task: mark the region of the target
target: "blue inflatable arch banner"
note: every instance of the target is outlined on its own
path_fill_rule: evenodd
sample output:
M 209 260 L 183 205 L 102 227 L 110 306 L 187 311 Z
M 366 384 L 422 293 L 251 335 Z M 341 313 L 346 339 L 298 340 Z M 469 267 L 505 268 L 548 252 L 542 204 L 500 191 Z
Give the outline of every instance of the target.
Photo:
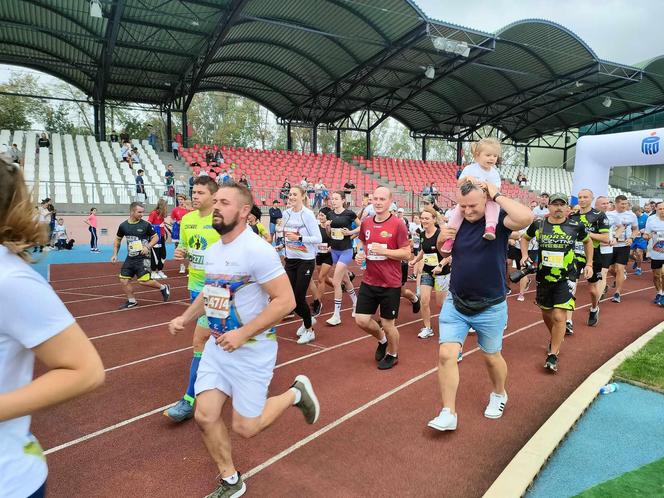
M 603 135 L 587 135 L 582 137 L 577 141 L 571 203 L 576 205 L 578 192 L 582 189 L 590 189 L 596 198 L 601 195 L 607 196 L 608 191 L 610 168 L 624 166 L 651 166 L 664 164 L 664 155 L 662 141 L 664 134 L 664 128 L 654 129 Z

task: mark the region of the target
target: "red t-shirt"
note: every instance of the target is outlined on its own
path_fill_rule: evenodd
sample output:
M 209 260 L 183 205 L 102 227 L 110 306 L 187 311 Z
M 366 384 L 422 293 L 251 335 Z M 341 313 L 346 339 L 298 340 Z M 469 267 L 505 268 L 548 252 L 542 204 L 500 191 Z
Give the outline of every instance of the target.
M 149 216 L 147 221 L 153 225 L 162 225 L 164 222 L 164 218 L 161 217 L 157 211 L 152 211 Z M 163 227 L 160 227 L 161 236 L 163 237 L 165 235 L 165 231 Z
M 362 281 L 369 285 L 391 288 L 398 288 L 402 286 L 402 280 L 401 261 L 389 259 L 384 256 L 374 256 L 370 250 L 370 243 L 385 244 L 387 249 L 398 249 L 409 246 L 408 232 L 403 221 L 395 216 L 391 216 L 382 222 L 377 222 L 374 217 L 367 217 L 362 222 L 358 236 L 365 246 L 365 253 L 367 257 L 367 266 Z
M 179 206 L 172 210 L 171 216 L 170 216 L 173 222 L 180 222 L 185 214 L 188 212 L 185 207 Z

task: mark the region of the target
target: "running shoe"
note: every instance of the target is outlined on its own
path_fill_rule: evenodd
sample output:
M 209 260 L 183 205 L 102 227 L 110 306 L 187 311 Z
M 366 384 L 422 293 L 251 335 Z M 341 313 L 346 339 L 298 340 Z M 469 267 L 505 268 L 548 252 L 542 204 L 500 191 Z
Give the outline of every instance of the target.
M 418 334 L 418 338 L 423 339 L 425 339 L 434 335 L 434 333 L 432 329 L 424 326 Z
M 544 368 L 549 370 L 553 372 L 557 372 L 558 368 L 558 356 L 554 354 L 550 353 L 547 356 L 544 366 Z
M 457 426 L 457 414 L 452 414 L 449 408 L 443 408 L 438 416 L 428 422 L 427 426 L 431 428 L 435 429 L 439 431 L 449 431 L 456 430 Z
M 339 315 L 340 314 L 335 313 L 325 322 L 329 325 L 334 326 L 341 324 L 341 319 Z
M 632 269 L 635 270 L 637 268 L 637 264 L 635 261 L 632 265 Z
M 565 334 L 566 336 L 570 336 L 574 334 L 573 326 L 573 322 L 570 321 L 566 321 L 566 327 Z
M 463 359 L 463 352 L 464 351 L 460 350 L 457 357 L 457 363 L 460 363 Z
M 655 304 L 660 305 L 664 302 L 664 298 L 662 295 L 658 294 L 656 294 L 655 297 L 652 302 Z
M 173 406 L 163 412 L 163 415 L 169 418 L 174 422 L 179 423 L 184 421 L 193 417 L 194 413 L 194 406 L 187 401 L 182 399 Z
M 184 274 L 186 273 L 186 269 L 184 264 L 182 264 L 180 265 L 179 274 Z
M 387 344 L 387 340 L 384 344 L 379 343 L 376 350 L 375 355 L 375 359 L 378 363 L 379 362 L 385 357 L 388 343 Z
M 505 406 L 508 400 L 507 392 L 502 395 L 492 392 L 490 395 L 489 402 L 485 410 L 484 415 L 486 418 L 495 419 L 501 418 L 503 414 Z
M 158 273 L 160 279 L 164 279 L 168 278 L 166 274 L 162 271 L 158 271 L 157 273 Z
M 385 355 L 379 363 L 378 365 L 378 369 L 383 370 L 391 369 L 393 367 L 398 364 L 398 357 L 390 354 L 385 354 Z
M 599 307 L 594 311 L 589 311 L 588 321 L 587 324 L 592 327 L 596 326 L 599 320 Z
M 127 309 L 131 308 L 136 307 L 138 303 L 135 301 L 133 302 L 127 301 L 121 305 L 119 309 Z
M 319 402 L 312 385 L 308 377 L 304 375 L 297 375 L 291 387 L 300 391 L 301 397 L 300 401 L 295 406 L 300 409 L 304 416 L 307 423 L 312 424 L 316 422 L 320 413 L 320 407 Z
M 170 298 L 170 285 L 166 284 L 165 283 L 164 289 L 163 287 L 160 291 L 162 295 L 164 303 L 165 302 L 167 302 Z
M 488 226 L 485 228 L 485 232 L 483 236 L 484 239 L 492 241 L 496 239 L 496 227 L 494 226 Z
M 640 268 L 636 268 L 635 271 L 635 275 L 637 276 L 641 276 L 642 274 L 642 269 Z
M 511 288 L 508 287 L 506 290 L 506 295 L 508 295 L 508 296 L 512 294 L 512 292 Z
M 241 475 L 238 471 L 238 481 L 234 484 L 229 483 L 219 476 L 217 482 L 218 488 L 204 498 L 237 498 L 245 494 L 246 490 L 246 485 L 243 480 Z
M 151 279 L 154 280 L 160 279 L 162 277 L 160 277 L 158 272 L 154 271 L 155 272 L 151 272 L 150 275 Z
M 319 299 L 318 301 L 314 301 L 311 306 L 312 314 L 314 316 L 318 316 L 321 314 L 322 308 L 322 303 Z
M 308 330 L 306 328 L 302 333 L 297 341 L 297 344 L 302 344 L 300 345 L 306 344 L 315 340 L 315 334 L 312 328 Z
M 418 299 L 414 302 L 412 302 L 412 310 L 414 314 L 418 314 L 420 312 L 421 306 L 421 302 L 419 298 L 416 298 Z
M 524 300 L 525 302 L 525 296 L 523 295 L 525 294 L 519 293 L 517 297 L 517 301 L 523 302 Z
M 621 301 L 621 294 L 616 292 L 611 299 L 612 302 L 616 303 L 620 303 Z
M 297 337 L 301 337 L 305 331 L 306 329 L 304 325 L 304 323 L 303 322 L 296 332 Z M 313 316 L 312 318 L 312 328 L 315 324 L 316 326 L 317 321 Z
M 356 278 L 356 274 L 354 272 L 350 271 L 348 271 L 348 275 L 351 282 Z

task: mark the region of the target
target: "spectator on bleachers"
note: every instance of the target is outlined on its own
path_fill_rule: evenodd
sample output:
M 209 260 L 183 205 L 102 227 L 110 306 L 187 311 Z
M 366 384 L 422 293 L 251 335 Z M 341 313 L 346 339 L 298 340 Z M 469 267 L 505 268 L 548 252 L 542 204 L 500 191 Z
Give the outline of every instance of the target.
M 13 163 L 18 163 L 22 168 L 23 164 L 23 154 L 22 152 L 18 147 L 16 143 L 13 143 L 8 152 L 9 156 L 10 156 Z
M 352 200 L 352 195 L 356 188 L 355 184 L 353 184 L 352 180 L 349 179 L 343 186 L 344 190 L 346 204 L 347 203 L 351 204 Z
M 439 191 L 438 190 L 435 182 L 431 182 L 430 185 L 430 195 L 435 199 L 433 200 L 437 200 L 439 195 Z
M 205 161 L 209 164 L 213 162 L 213 158 L 214 158 L 213 154 L 211 150 L 207 150 L 205 153 Z
M 138 202 L 146 202 L 147 200 L 144 181 L 143 176 L 144 172 L 141 168 L 137 171 L 137 175 L 135 179 L 136 186 L 136 190 L 137 198 Z
M 167 192 L 168 197 L 175 197 L 175 178 L 173 170 L 173 165 L 168 163 L 167 167 L 167 171 L 165 173 L 165 180 Z
M 327 188 L 321 178 L 319 177 L 314 187 L 314 198 L 313 209 L 321 208 L 323 199 L 327 197 Z
M 180 160 L 179 151 L 179 142 L 178 144 L 177 140 L 173 140 L 172 143 L 172 149 L 175 161 L 176 160 Z
M 224 170 L 220 176 L 219 177 L 220 179 L 218 183 L 220 184 L 220 185 L 229 183 L 230 181 L 230 176 L 228 170 Z
M 119 137 L 115 130 L 112 130 L 112 131 L 109 138 L 111 143 L 117 143 L 119 139 Z
M 189 179 L 188 184 L 189 182 L 189 199 L 191 199 L 193 194 L 193 189 L 195 178 L 195 174 L 192 174 Z
M 249 189 L 251 189 L 251 185 L 246 176 L 246 174 L 242 174 L 239 180 L 238 181 L 239 184 L 243 184 L 245 186 Z
M 176 197 L 176 199 L 178 195 L 182 195 L 186 196 L 187 192 L 187 186 L 184 175 L 180 175 L 176 181 L 175 180 L 174 188 Z
M 151 131 L 148 136 L 148 142 L 151 147 L 156 151 L 157 151 L 157 135 L 153 132 L 155 131 Z
M 424 207 L 429 206 L 435 210 L 438 214 L 444 215 L 444 213 L 443 209 L 438 206 L 435 198 L 431 196 L 427 196 L 423 198 Z
M 127 134 L 126 130 L 122 130 L 122 131 L 120 134 L 120 139 L 122 143 L 129 143 L 130 139 L 129 138 L 128 132 Z
M 520 171 L 519 172 L 517 176 L 517 184 L 521 187 L 525 187 L 527 183 L 527 179 L 525 175 Z
M 288 197 L 289 192 L 291 188 L 291 185 L 287 178 L 286 178 L 283 183 L 281 188 L 280 195 L 280 199 L 285 203 Z
M 276 227 L 278 220 L 282 218 L 283 215 L 279 207 L 279 201 L 275 199 L 272 206 L 269 210 L 269 232 L 273 237 L 276 231 Z
M 127 142 L 123 142 L 121 148 L 120 153 L 121 151 L 121 160 L 129 162 L 128 158 L 130 154 L 131 150 L 130 144 Z
M 46 133 L 42 132 L 38 140 L 38 146 L 37 153 L 39 150 L 39 148 L 44 147 L 51 149 L 50 148 L 51 143 Z
M 133 165 L 140 165 L 141 163 L 139 152 L 137 147 L 133 147 L 131 151 L 131 160 Z
M 214 157 L 214 161 L 218 164 L 224 164 L 225 161 L 221 149 L 218 149 L 215 154 Z

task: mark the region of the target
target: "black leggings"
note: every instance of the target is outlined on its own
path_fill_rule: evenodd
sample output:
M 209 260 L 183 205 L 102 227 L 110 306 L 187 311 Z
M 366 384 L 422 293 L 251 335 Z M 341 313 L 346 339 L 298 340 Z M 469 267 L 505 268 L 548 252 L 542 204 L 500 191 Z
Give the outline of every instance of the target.
M 311 311 L 306 299 L 306 295 L 310 282 L 312 278 L 315 266 L 315 260 L 290 259 L 285 258 L 285 270 L 288 276 L 293 290 L 296 302 L 295 313 L 300 316 L 306 329 L 310 329 L 312 325 L 312 320 Z
M 156 246 L 150 251 L 151 259 L 151 271 L 162 271 L 164 267 L 164 262 L 166 258 L 166 247 L 162 244 Z
M 97 235 L 97 231 L 96 227 L 88 226 L 89 230 L 91 234 L 91 238 L 90 243 L 91 249 L 97 249 L 97 242 L 98 240 Z

